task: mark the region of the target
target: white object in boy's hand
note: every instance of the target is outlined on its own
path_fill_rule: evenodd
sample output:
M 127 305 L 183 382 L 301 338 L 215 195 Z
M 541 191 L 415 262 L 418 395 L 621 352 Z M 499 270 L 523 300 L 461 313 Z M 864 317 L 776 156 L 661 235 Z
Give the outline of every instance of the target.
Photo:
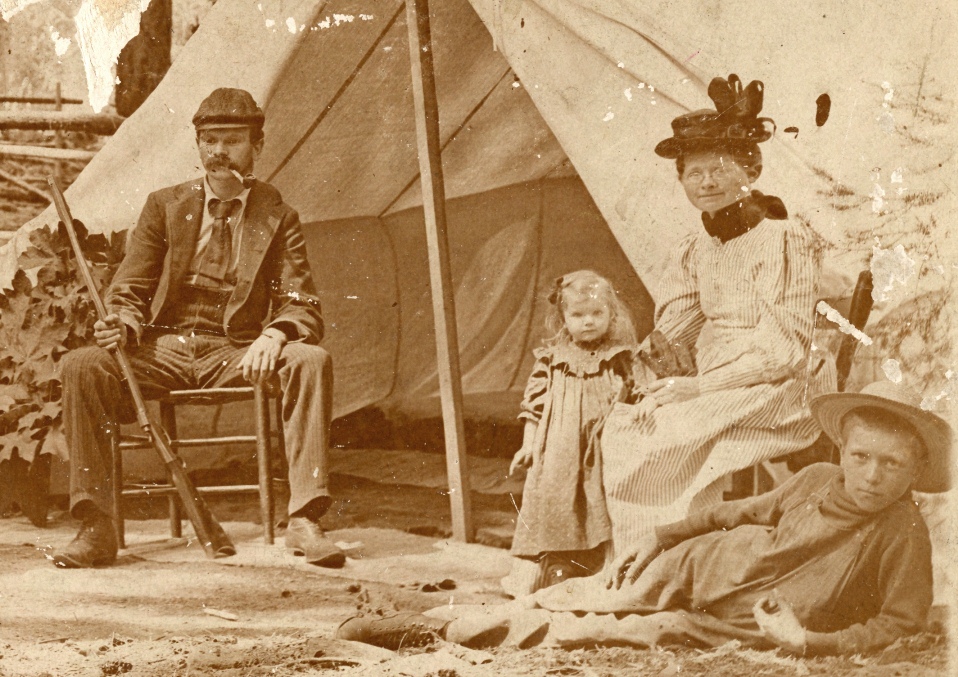
M 771 598 L 763 597 L 758 600 L 753 607 L 753 614 L 756 622 L 767 638 L 782 648 L 797 654 L 804 654 L 806 647 L 806 631 L 798 619 L 789 603 L 779 597 L 776 589 Z

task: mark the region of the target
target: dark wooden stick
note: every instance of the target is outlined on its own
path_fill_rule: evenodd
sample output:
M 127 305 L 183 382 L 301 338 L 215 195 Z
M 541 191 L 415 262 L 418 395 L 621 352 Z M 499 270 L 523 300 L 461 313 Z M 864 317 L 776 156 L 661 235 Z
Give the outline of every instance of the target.
M 41 198 L 48 203 L 51 202 L 50 196 L 42 191 L 34 187 L 28 183 L 9 173 L 2 170 L 0 170 L 0 178 L 1 178 L 19 187 L 33 195 Z

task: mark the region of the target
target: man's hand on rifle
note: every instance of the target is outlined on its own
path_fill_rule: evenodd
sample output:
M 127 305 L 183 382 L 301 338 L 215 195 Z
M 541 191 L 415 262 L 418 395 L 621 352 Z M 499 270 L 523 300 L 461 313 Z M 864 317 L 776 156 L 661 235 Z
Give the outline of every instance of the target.
M 118 347 L 125 347 L 127 343 L 127 326 L 121 320 L 117 314 L 112 313 L 94 323 L 94 337 L 99 347 L 110 350 L 114 350 Z
M 270 333 L 264 333 L 252 343 L 236 369 L 242 369 L 244 379 L 253 384 L 264 383 L 270 379 L 274 373 L 285 342 L 278 334 Z

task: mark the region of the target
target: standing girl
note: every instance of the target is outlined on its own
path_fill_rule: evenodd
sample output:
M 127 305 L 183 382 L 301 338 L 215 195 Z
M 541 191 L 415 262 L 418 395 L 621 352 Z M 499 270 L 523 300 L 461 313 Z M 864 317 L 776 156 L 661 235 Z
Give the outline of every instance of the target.
M 627 311 L 608 280 L 589 270 L 580 270 L 559 278 L 551 294 L 546 326 L 553 335 L 545 347 L 535 350 L 536 363 L 527 385 L 520 418 L 525 419 L 523 445 L 514 458 L 509 472 L 529 468 L 512 548 L 514 563 L 512 573 L 502 581 L 505 592 L 518 597 L 572 576 L 588 575 L 603 567 L 612 533 L 603 492 L 601 462 L 592 434 L 620 396 L 630 391 L 632 353 L 636 341 L 634 328 Z

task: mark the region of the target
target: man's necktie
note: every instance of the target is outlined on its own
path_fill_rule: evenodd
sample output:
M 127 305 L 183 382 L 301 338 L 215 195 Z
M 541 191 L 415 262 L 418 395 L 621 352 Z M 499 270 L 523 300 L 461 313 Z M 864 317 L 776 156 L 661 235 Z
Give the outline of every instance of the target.
M 232 230 L 229 217 L 238 210 L 241 204 L 241 200 L 235 199 L 224 201 L 214 198 L 209 201 L 209 210 L 214 219 L 211 236 L 207 245 L 202 268 L 200 273 L 211 282 L 221 286 L 227 278 L 232 257 Z

